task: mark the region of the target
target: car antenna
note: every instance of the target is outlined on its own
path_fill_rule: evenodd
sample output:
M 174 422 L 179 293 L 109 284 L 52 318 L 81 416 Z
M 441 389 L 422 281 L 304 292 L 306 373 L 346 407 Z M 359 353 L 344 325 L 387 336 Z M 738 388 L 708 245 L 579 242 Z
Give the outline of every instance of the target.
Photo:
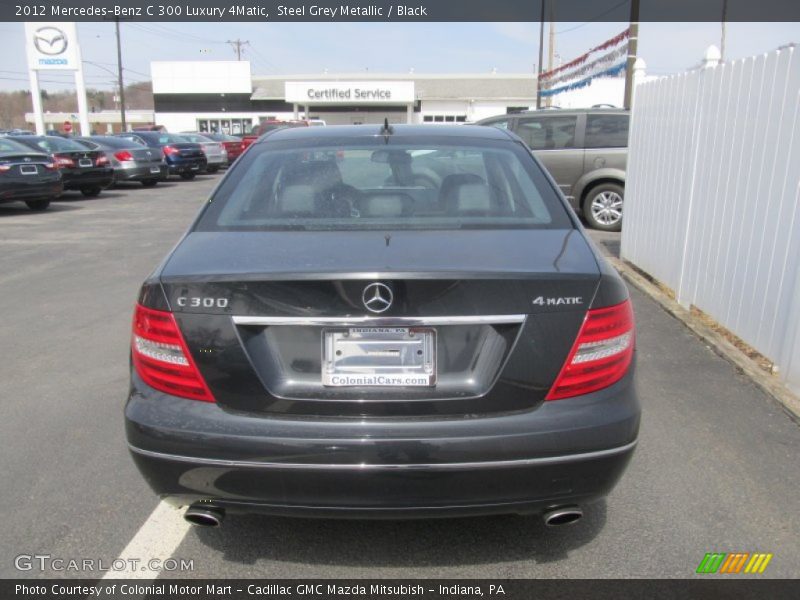
M 388 143 L 388 137 L 394 133 L 394 129 L 389 125 L 388 117 L 384 119 L 384 124 L 380 132 L 380 134 L 384 136 L 386 143 Z

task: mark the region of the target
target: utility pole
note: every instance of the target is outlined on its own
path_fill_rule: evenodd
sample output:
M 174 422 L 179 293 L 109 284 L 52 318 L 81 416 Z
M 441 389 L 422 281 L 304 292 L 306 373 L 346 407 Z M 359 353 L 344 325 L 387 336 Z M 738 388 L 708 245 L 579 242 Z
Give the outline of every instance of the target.
M 547 70 L 550 71 L 554 68 L 555 40 L 555 35 L 554 10 L 555 3 L 552 3 L 549 8 L 549 32 L 548 55 L 548 65 Z M 552 106 L 553 97 L 548 95 L 546 103 L 548 107 Z
M 633 68 L 637 58 L 638 44 L 639 8 L 639 0 L 631 0 L 628 49 L 626 68 L 626 74 L 624 96 L 624 108 L 630 110 L 633 92 Z
M 125 108 L 124 84 L 123 77 L 122 57 L 121 50 L 120 25 L 118 17 L 115 21 L 117 52 L 118 80 L 120 103 L 120 112 L 122 133 L 123 132 L 127 131 L 126 115 Z
M 727 8 L 728 0 L 723 0 L 722 10 L 721 29 L 720 59 L 720 61 L 724 61 L 725 55 L 726 34 L 726 30 Z
M 546 0 L 541 0 L 540 30 L 539 39 L 538 69 L 537 76 L 537 85 L 536 106 L 537 110 L 542 108 L 541 101 L 542 100 L 541 93 L 541 75 L 543 71 L 544 23 L 545 17 L 545 6 Z
M 242 40 L 237 38 L 236 40 L 229 40 L 226 42 L 234 48 L 237 55 L 237 61 L 241 61 L 242 50 L 244 46 L 250 45 L 250 42 L 246 40 Z

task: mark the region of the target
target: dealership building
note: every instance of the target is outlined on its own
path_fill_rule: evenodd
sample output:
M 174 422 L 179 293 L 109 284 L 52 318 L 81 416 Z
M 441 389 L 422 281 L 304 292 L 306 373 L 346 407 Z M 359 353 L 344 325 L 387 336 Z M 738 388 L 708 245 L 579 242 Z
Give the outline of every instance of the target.
M 369 72 L 334 74 L 328 73 L 282 76 L 252 76 L 249 61 L 151 62 L 155 122 L 171 131 L 219 131 L 237 134 L 246 131 L 263 119 L 318 119 L 330 124 L 380 124 L 386 119 L 391 123 L 461 123 L 534 107 L 536 103 L 536 78 L 531 74 L 504 74 L 493 72 L 482 74 L 377 74 Z

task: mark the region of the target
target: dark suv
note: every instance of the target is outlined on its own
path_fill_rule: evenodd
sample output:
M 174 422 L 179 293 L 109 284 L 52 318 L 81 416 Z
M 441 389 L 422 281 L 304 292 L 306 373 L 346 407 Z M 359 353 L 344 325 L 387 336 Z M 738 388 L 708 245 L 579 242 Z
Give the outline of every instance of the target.
M 594 109 L 532 111 L 487 118 L 476 123 L 511 130 L 525 142 L 551 174 L 574 209 L 583 216 L 592 228 L 610 231 L 621 230 L 628 138 L 629 112 L 622 109 L 592 108 Z

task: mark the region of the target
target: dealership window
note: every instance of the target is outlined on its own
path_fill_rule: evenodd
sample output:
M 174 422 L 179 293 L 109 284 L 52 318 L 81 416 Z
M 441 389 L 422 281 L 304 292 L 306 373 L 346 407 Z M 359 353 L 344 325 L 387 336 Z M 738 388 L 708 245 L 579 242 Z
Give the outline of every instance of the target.
M 629 117 L 626 115 L 588 115 L 587 119 L 585 139 L 585 147 L 590 148 L 608 148 L 627 147 Z
M 466 122 L 466 115 L 423 115 L 423 123 L 462 123 Z
M 197 130 L 201 133 L 220 133 L 236 135 L 240 135 L 249 131 L 252 126 L 252 119 L 245 118 L 243 119 L 197 119 Z
M 549 116 L 545 117 L 519 119 L 516 132 L 532 150 L 552 150 L 574 148 L 577 116 Z

